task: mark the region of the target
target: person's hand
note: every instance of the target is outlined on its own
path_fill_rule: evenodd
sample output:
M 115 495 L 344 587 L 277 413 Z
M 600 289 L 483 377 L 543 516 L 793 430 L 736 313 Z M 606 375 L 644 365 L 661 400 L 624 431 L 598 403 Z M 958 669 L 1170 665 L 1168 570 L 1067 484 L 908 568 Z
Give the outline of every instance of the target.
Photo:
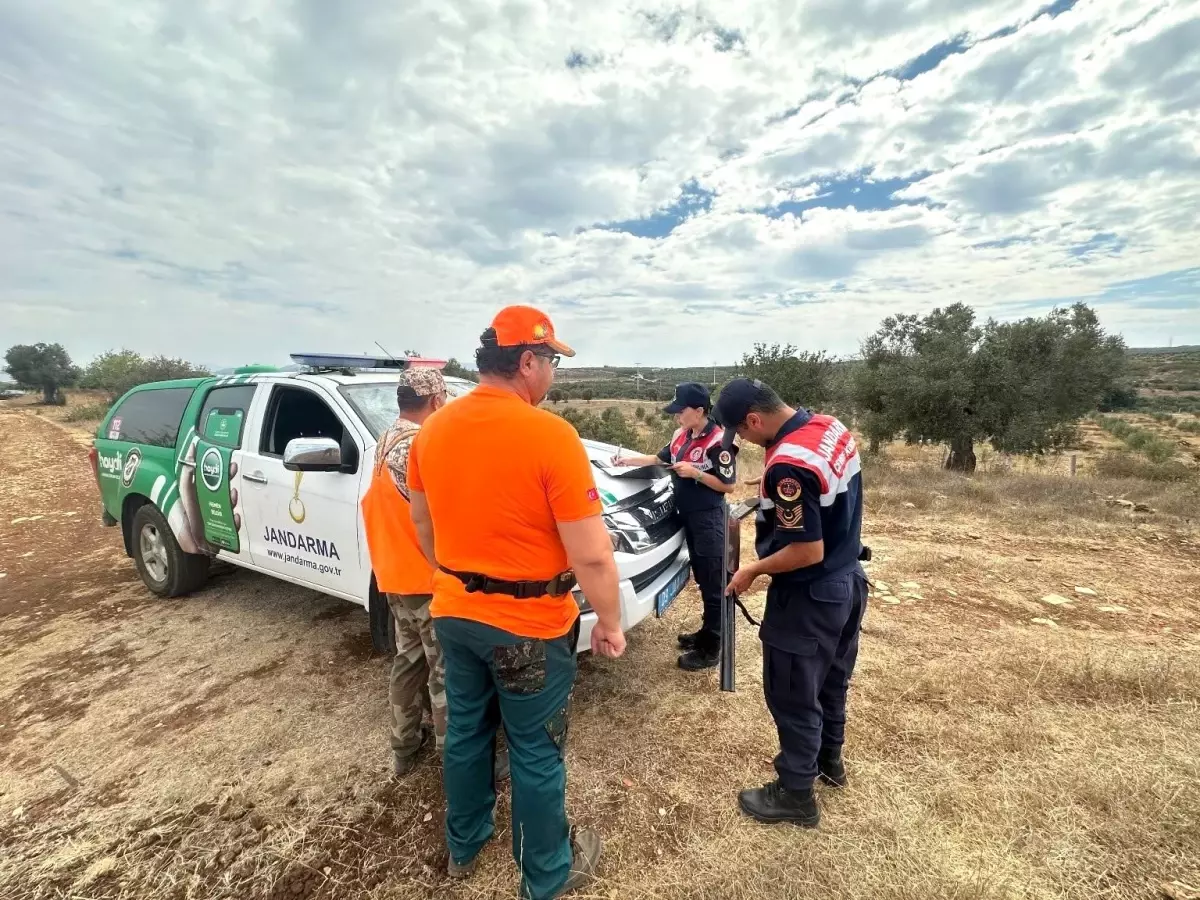
M 611 658 L 618 658 L 624 653 L 626 646 L 625 636 L 619 624 L 614 627 L 605 626 L 602 622 L 597 621 L 593 627 L 591 634 L 591 650 L 595 654 Z
M 745 566 L 737 570 L 732 576 L 727 587 L 727 592 L 736 595 L 744 594 L 752 585 L 758 576 L 751 567 Z
M 696 479 L 700 476 L 699 470 L 692 464 L 685 462 L 678 462 L 671 467 L 681 478 Z
M 618 455 L 614 455 L 610 460 L 610 465 L 613 467 L 623 467 L 628 465 L 628 458 L 624 458 Z

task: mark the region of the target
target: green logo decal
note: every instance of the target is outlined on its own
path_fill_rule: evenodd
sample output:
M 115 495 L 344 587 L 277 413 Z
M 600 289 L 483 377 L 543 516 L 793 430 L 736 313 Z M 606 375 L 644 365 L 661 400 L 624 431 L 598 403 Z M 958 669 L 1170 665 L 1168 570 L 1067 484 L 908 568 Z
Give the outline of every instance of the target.
M 201 477 L 206 487 L 211 491 L 217 491 L 222 483 L 224 468 L 222 456 L 218 449 L 211 446 L 202 456 L 200 468 L 201 472 Z
M 141 453 L 138 448 L 134 447 L 129 450 L 122 471 L 122 484 L 127 488 L 131 486 L 138 470 L 141 460 Z

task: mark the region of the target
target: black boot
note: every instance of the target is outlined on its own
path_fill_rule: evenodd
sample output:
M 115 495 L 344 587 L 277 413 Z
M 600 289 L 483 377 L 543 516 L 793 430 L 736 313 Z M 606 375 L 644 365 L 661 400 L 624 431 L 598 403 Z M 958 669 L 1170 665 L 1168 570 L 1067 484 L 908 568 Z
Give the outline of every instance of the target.
M 829 786 L 837 788 L 843 788 L 847 786 L 848 780 L 840 748 L 832 751 L 822 750 L 818 757 L 818 779 Z
M 700 671 L 717 667 L 720 660 L 720 641 L 719 636 L 704 632 L 699 632 L 695 642 L 690 650 L 679 657 L 678 662 L 679 667 L 687 671 Z
M 744 813 L 757 821 L 768 824 L 790 823 L 810 828 L 819 826 L 820 813 L 812 788 L 802 792 L 794 792 L 783 788 L 779 781 L 766 784 L 761 788 L 742 791 L 739 795 L 739 806 Z
M 680 634 L 677 639 L 679 648 L 685 651 L 693 650 L 696 646 L 697 642 L 701 637 L 702 631 L 700 630 L 692 633 Z

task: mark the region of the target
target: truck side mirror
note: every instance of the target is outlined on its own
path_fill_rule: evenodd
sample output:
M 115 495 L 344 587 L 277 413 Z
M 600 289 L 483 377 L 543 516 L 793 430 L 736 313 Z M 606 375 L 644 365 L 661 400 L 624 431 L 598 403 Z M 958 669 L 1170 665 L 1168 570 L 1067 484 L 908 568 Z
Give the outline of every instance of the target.
M 328 438 L 295 438 L 287 443 L 283 457 L 284 469 L 291 471 L 313 471 L 318 472 L 341 471 L 343 463 L 341 446 L 338 441 Z

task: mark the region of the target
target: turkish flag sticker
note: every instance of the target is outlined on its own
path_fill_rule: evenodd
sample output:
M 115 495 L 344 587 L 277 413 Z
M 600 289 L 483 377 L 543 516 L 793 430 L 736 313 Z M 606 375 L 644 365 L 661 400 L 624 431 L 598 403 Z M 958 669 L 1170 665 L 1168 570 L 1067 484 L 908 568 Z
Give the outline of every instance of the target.
M 599 495 L 597 489 L 592 488 L 587 491 L 587 497 L 589 501 L 595 501 L 599 500 Z

